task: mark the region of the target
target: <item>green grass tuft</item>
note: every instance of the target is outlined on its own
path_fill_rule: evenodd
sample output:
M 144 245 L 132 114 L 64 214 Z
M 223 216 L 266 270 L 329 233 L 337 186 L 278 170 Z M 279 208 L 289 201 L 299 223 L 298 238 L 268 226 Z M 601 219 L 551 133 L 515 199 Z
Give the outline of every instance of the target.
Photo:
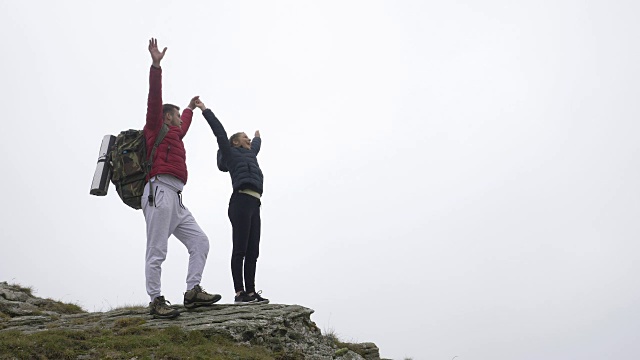
M 33 296 L 33 288 L 31 287 L 25 287 L 18 284 L 12 283 L 14 284 L 8 284 L 9 286 L 14 288 L 15 290 L 26 294 L 30 296 Z
M 337 347 L 336 354 L 337 356 L 343 355 L 349 350 L 350 350 L 364 357 L 366 355 L 363 351 L 362 347 L 361 347 L 356 344 L 345 342 L 341 340 L 338 334 L 331 327 L 330 329 L 326 330 L 324 336 Z
M 336 332 L 333 328 L 328 328 L 330 329 L 325 329 L 324 334 L 325 338 L 327 338 L 331 342 L 335 344 L 336 343 L 340 341 L 339 335 Z
M 86 311 L 76 304 L 66 303 L 61 302 L 56 300 L 48 299 L 48 300 L 45 304 L 38 306 L 41 310 L 46 311 L 50 311 L 55 312 L 61 314 L 73 314 L 86 313 Z

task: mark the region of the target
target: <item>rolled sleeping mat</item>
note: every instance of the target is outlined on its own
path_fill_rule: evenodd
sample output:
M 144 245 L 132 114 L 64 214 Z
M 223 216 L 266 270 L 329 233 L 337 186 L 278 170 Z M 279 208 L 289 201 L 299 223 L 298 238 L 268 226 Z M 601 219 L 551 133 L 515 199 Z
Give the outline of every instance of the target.
M 114 143 L 115 143 L 116 137 L 112 135 L 105 135 L 102 141 L 96 168 L 93 179 L 90 192 L 91 195 L 104 196 L 107 194 L 109 185 L 111 179 L 112 171 L 111 165 L 108 158 L 109 152 Z

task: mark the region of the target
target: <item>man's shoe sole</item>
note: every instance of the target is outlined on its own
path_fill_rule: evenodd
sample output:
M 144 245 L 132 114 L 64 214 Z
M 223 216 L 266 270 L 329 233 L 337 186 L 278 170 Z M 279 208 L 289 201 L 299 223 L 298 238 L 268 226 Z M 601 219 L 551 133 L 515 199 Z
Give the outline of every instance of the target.
M 183 304 L 185 308 L 190 309 L 197 308 L 195 307 L 207 306 L 211 305 L 221 300 L 221 296 L 219 295 L 215 295 L 213 299 L 209 301 L 205 302 L 194 302 L 190 303 L 184 302 Z
M 177 313 L 172 315 L 168 315 L 150 314 L 152 315 L 154 319 L 172 319 L 177 317 L 181 314 L 179 313 Z

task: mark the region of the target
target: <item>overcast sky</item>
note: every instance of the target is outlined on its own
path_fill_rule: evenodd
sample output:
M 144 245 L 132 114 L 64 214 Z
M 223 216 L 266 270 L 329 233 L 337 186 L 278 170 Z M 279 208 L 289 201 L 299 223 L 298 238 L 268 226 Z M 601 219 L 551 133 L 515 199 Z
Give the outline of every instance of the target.
M 264 142 L 258 158 L 265 176 L 257 286 L 274 303 L 299 304 L 316 310 L 312 318 L 322 330 L 335 330 L 345 341 L 374 341 L 386 358 L 482 360 L 631 359 L 640 357 L 640 260 L 639 120 L 640 6 L 636 1 L 194 1 L 0 1 L 0 101 L 4 128 L 0 149 L 1 227 L 0 280 L 34 287 L 36 295 L 76 303 L 90 311 L 105 311 L 119 306 L 147 304 L 144 275 L 145 227 L 143 213 L 124 206 L 111 186 L 107 197 L 90 196 L 89 191 L 103 135 L 144 127 L 150 58 L 146 45 L 152 36 L 169 49 L 162 63 L 164 101 L 184 107 L 197 94 L 231 132 L 260 130 Z M 182 198 L 210 239 L 212 246 L 201 286 L 223 296 L 222 303 L 234 302 L 230 270 L 231 228 L 226 212 L 231 189 L 230 177 L 215 168 L 216 140 L 198 109 L 185 140 L 189 178 Z M 182 303 L 188 256 L 182 244 L 172 237 L 163 271 L 163 293 L 172 303 Z

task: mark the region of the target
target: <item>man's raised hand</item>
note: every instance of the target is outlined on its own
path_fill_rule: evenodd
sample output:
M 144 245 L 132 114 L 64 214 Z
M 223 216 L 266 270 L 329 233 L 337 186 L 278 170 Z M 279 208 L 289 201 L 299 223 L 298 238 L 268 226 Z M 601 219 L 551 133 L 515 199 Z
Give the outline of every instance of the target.
M 196 106 L 196 102 L 199 98 L 199 96 L 196 96 L 192 98 L 188 106 L 191 110 L 194 110 Z
M 260 134 L 259 130 L 256 130 L 254 136 L 254 137 L 258 137 L 259 139 L 260 136 Z
M 160 62 L 163 58 L 166 52 L 167 48 L 165 47 L 161 53 L 159 50 L 157 44 L 157 39 L 153 38 L 149 39 L 149 44 L 148 48 L 152 58 L 152 65 L 155 67 L 159 68 L 160 66 Z

